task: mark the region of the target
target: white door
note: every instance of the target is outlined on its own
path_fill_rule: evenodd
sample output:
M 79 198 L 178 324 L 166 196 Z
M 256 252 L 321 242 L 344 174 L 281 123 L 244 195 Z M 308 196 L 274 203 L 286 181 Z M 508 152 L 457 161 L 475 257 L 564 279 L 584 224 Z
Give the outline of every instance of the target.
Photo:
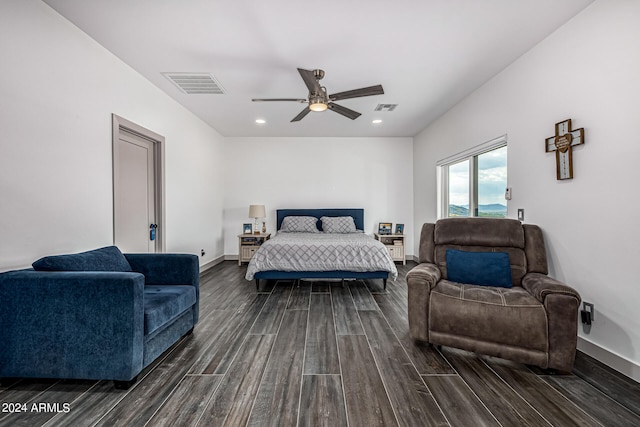
M 156 204 L 154 142 L 120 127 L 119 134 L 114 147 L 114 243 L 123 252 L 156 252 L 157 235 Z

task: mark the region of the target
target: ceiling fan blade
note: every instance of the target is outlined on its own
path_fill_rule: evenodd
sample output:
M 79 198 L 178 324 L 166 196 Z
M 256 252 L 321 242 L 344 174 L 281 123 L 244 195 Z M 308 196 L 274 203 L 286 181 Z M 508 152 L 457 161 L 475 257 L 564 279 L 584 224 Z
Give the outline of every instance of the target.
M 293 101 L 301 103 L 305 103 L 309 101 L 306 99 L 283 98 L 278 98 L 258 99 L 255 98 L 251 100 L 254 102 L 261 102 L 280 101 Z
M 311 111 L 308 106 L 305 109 L 301 111 L 298 115 L 291 120 L 291 122 L 294 122 L 299 121 L 303 118 Z
M 345 107 L 339 105 L 332 102 L 328 102 L 328 108 L 340 114 L 353 120 L 354 120 L 360 116 L 362 114 L 355 111 Z
M 321 94 L 322 90 L 317 80 L 313 71 L 297 68 L 308 89 L 310 93 L 315 94 Z
M 370 96 L 384 94 L 384 91 L 381 85 L 377 85 L 359 89 L 351 90 L 329 95 L 329 99 L 333 101 L 346 99 L 360 97 Z

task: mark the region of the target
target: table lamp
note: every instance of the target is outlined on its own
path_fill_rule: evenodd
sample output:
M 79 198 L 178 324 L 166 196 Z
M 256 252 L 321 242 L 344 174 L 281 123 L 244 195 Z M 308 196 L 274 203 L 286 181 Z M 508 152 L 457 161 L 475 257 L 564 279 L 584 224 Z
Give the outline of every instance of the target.
M 250 205 L 248 217 L 254 218 L 254 234 L 260 234 L 261 229 L 258 223 L 258 218 L 266 218 L 266 211 L 264 205 Z

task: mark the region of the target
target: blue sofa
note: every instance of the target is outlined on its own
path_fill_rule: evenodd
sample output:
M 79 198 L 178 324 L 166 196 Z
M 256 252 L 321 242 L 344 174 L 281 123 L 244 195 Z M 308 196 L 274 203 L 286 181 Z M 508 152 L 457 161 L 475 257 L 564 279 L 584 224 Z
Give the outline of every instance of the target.
M 116 388 L 127 388 L 134 382 L 141 371 L 183 336 L 191 332 L 199 318 L 199 264 L 197 255 L 181 254 L 122 254 L 117 247 L 111 246 L 83 253 L 45 257 L 33 263 L 34 268 L 0 273 L 0 378 L 44 378 L 114 380 Z

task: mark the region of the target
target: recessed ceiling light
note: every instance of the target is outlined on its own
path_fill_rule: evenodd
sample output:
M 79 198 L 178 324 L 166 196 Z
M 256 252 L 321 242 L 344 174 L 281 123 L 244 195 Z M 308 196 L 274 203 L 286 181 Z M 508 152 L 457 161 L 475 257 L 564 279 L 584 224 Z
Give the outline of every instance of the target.
M 373 125 L 374 124 L 378 124 L 382 123 L 382 120 L 380 119 L 376 119 L 372 120 Z
M 266 120 L 262 119 L 257 119 L 256 118 L 255 123 L 260 124 L 265 124 L 266 122 Z

